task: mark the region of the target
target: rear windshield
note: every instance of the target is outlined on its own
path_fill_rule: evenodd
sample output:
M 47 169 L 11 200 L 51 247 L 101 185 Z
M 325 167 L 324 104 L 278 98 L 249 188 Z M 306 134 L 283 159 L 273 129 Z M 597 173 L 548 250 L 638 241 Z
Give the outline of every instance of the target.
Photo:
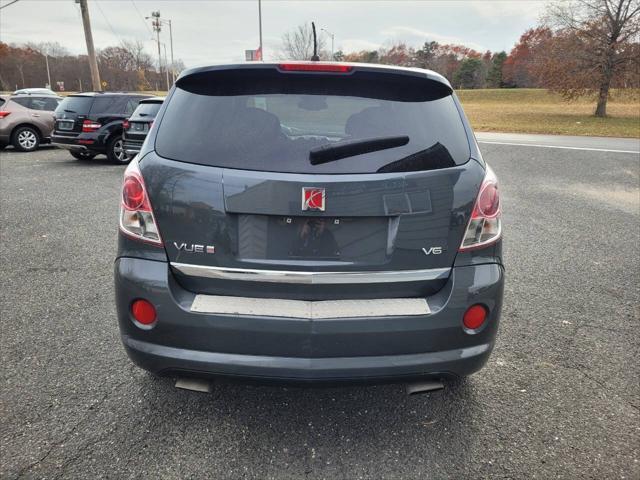
M 358 80 L 350 79 L 351 85 L 314 80 L 305 83 L 302 76 L 287 76 L 286 81 L 266 82 L 264 89 L 252 83 L 245 95 L 237 81 L 230 84 L 228 91 L 217 81 L 214 91 L 197 83 L 178 85 L 167 106 L 156 140 L 156 149 L 159 155 L 181 161 L 229 168 L 277 172 L 338 174 L 425 170 L 449 167 L 464 163 L 469 159 L 469 147 L 463 124 L 453 98 L 448 90 L 429 95 L 417 90 L 415 94 L 411 93 L 415 85 L 391 85 L 382 81 L 375 83 L 367 82 L 359 89 Z M 318 164 L 312 164 L 312 159 L 320 148 L 323 160 Z M 347 143 L 347 152 L 337 150 Z M 376 147 L 366 148 L 380 140 Z
M 93 97 L 83 96 L 69 96 L 64 98 L 56 110 L 56 113 L 61 113 L 63 112 L 81 114 L 87 114 L 93 102 Z
M 157 102 L 150 102 L 148 103 L 140 103 L 134 112 L 132 117 L 147 117 L 154 118 L 157 114 L 162 104 Z

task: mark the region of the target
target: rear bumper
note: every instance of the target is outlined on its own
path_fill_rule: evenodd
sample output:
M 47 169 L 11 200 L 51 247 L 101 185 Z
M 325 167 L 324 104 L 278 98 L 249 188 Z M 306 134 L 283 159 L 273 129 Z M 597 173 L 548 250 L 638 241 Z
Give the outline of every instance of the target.
M 483 367 L 491 352 L 499 323 L 504 277 L 502 268 L 498 263 L 454 268 L 446 286 L 439 292 L 427 299 L 432 312 L 427 315 L 317 319 L 193 313 L 190 309 L 195 295 L 183 289 L 175 282 L 167 263 L 121 257 L 115 263 L 116 296 L 122 341 L 130 358 L 142 368 L 160 374 L 183 374 L 233 376 L 300 382 L 345 381 L 390 381 L 412 377 L 468 376 Z M 143 330 L 133 323 L 129 311 L 132 301 L 143 297 L 155 304 L 159 320 L 153 329 Z M 462 314 L 472 303 L 484 303 L 491 311 L 486 324 L 475 334 L 465 333 L 461 325 Z
M 157 373 L 196 374 L 219 376 L 249 377 L 256 379 L 278 379 L 286 381 L 294 380 L 302 382 L 325 381 L 391 381 L 401 378 L 442 377 L 460 377 L 469 375 L 480 369 L 486 363 L 494 344 L 482 344 L 466 348 L 428 353 L 384 356 L 313 358 L 281 357 L 208 352 L 169 347 L 145 342 L 123 335 L 122 339 L 129 356 L 138 366 Z
M 99 137 L 98 139 L 95 135 L 89 134 L 82 134 L 74 136 L 66 136 L 53 134 L 51 137 L 51 143 L 55 146 L 72 151 L 83 152 L 105 153 L 105 148 Z M 78 143 L 80 142 L 93 142 L 91 143 Z
M 125 138 L 123 146 L 126 154 L 132 157 L 138 154 L 144 142 L 142 141 L 137 141 Z
M 80 152 L 89 151 L 89 149 L 84 145 L 80 145 L 70 144 L 66 143 L 52 142 L 52 145 L 61 148 L 72 151 L 76 151 Z

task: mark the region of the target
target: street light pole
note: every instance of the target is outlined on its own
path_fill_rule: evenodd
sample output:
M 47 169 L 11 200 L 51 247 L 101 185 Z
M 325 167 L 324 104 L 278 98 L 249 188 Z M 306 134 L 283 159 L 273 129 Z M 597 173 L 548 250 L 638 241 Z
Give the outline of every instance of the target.
M 166 83 L 167 87 L 167 91 L 169 91 L 170 87 L 169 76 L 169 72 L 167 66 L 167 54 L 166 45 L 164 42 L 163 44 L 164 51 L 165 65 Z
M 176 76 L 175 73 L 174 52 L 173 48 L 172 27 L 172 22 L 169 18 L 168 22 L 170 35 L 170 43 L 171 63 L 172 79 L 172 83 L 175 83 Z
M 334 60 L 334 34 L 323 28 L 321 30 L 323 31 L 331 37 L 331 60 Z
M 263 46 L 262 27 L 261 4 L 261 0 L 258 0 L 259 25 L 259 47 L 261 59 L 262 61 L 264 58 Z

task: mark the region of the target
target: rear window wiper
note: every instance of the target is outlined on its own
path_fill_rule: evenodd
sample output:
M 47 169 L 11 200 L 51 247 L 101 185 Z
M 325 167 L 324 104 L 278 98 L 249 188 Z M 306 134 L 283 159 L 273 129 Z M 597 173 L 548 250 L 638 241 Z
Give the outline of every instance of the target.
M 341 141 L 334 143 L 313 148 L 309 153 L 309 160 L 312 165 L 317 165 L 327 163 L 349 157 L 358 155 L 397 147 L 406 145 L 410 140 L 409 136 L 403 135 L 401 136 L 395 136 L 379 137 L 363 139 L 353 139 Z
M 70 113 L 77 113 L 77 112 L 72 110 L 64 109 L 65 112 Z

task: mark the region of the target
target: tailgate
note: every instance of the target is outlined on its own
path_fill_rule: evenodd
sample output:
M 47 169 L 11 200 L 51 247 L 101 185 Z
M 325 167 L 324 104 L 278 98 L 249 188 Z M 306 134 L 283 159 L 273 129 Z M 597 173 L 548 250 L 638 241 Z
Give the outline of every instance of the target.
M 468 138 L 448 82 L 427 72 L 358 65 L 327 66 L 327 71 L 298 71 L 299 65 L 259 65 L 217 70 L 196 70 L 181 77 L 160 115 L 159 128 L 152 130 L 154 150 L 140 162 L 169 260 L 177 279 L 188 289 L 204 293 L 308 299 L 424 296 L 441 288 L 454 261 L 484 173 L 478 162 L 471 161 Z
M 442 287 L 454 260 L 468 221 L 473 200 L 466 192 L 476 190 L 485 173 L 479 164 L 471 161 L 463 167 L 404 174 L 337 176 L 319 176 L 310 181 L 299 175 L 260 173 L 208 167 L 167 160 L 150 153 L 141 165 L 167 253 L 179 281 L 189 290 L 220 295 L 244 295 L 314 300 L 332 298 L 381 298 L 426 296 Z M 308 185 L 325 190 L 325 212 L 302 210 L 302 189 Z

